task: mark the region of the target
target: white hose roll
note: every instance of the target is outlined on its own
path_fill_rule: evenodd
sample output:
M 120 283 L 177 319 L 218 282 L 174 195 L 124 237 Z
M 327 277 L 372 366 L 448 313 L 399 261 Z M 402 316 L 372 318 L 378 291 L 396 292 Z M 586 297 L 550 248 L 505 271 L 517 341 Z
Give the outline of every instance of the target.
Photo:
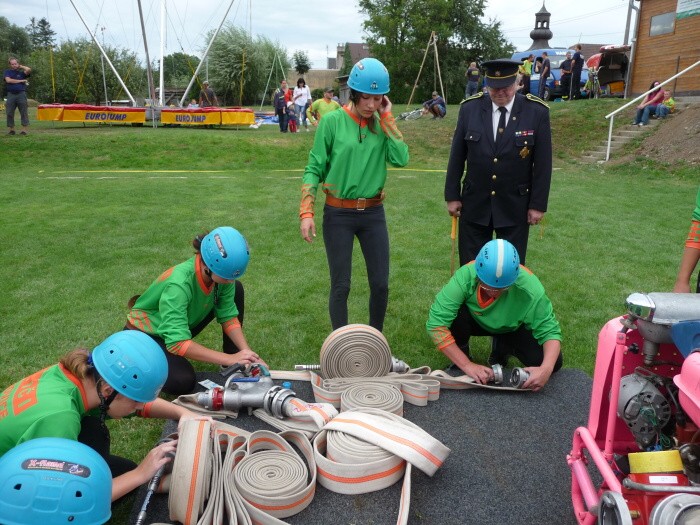
M 363 408 L 371 408 L 383 410 L 403 417 L 403 406 L 404 398 L 399 388 L 391 384 L 370 382 L 356 383 L 349 386 L 341 393 L 341 412 Z
M 334 330 L 325 340 L 320 351 L 320 361 L 322 373 L 325 378 L 345 377 L 379 377 L 387 375 L 390 371 L 392 366 L 392 356 L 388 342 L 381 332 L 370 326 L 359 324 L 351 324 Z

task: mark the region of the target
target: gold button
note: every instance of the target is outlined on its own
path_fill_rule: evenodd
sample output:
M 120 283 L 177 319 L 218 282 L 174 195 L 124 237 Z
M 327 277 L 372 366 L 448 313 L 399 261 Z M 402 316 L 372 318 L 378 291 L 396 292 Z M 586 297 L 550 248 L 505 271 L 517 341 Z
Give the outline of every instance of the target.
M 529 143 L 526 141 L 524 141 L 524 144 L 526 145 Z
M 494 173 L 492 176 L 492 180 L 496 180 L 497 178 L 497 177 Z
M 498 161 L 497 157 L 496 159 L 495 157 L 493 160 L 494 163 L 497 163 Z
M 496 194 L 495 190 L 494 192 L 493 190 L 491 193 L 492 196 L 495 196 Z

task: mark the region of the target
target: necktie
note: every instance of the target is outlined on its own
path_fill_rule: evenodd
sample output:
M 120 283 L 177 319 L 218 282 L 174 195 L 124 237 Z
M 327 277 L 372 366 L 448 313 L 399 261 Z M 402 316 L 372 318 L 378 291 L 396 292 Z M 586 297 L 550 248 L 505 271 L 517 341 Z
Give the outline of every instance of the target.
M 498 110 L 500 112 L 500 116 L 496 132 L 496 136 L 495 143 L 497 148 L 498 148 L 506 127 L 506 115 L 507 111 L 505 107 L 499 107 Z

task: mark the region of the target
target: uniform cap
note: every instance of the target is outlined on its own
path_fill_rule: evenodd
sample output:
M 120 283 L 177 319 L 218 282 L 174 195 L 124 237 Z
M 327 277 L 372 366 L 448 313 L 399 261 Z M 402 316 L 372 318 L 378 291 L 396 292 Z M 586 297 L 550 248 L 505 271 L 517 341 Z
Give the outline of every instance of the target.
M 484 62 L 482 65 L 485 71 L 486 86 L 493 88 L 502 88 L 507 87 L 515 83 L 519 65 L 522 65 L 522 61 L 517 61 L 509 59 L 498 59 Z

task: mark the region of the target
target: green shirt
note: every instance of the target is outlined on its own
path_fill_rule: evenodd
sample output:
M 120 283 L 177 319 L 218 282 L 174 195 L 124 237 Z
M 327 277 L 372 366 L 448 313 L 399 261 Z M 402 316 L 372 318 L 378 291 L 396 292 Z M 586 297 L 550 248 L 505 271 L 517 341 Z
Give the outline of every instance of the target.
M 332 99 L 328 101 L 324 98 L 320 98 L 313 102 L 307 109 L 307 116 L 310 120 L 315 121 L 314 114 L 318 113 L 319 117 L 318 121 L 325 115 L 342 107 L 339 103 Z
M 15 446 L 31 439 L 42 437 L 56 437 L 77 440 L 81 427 L 81 419 L 86 412 L 87 398 L 80 381 L 61 365 L 54 365 L 31 375 L 12 385 L 5 390 L 0 397 L 0 456 Z
M 375 197 L 384 189 L 387 173 L 387 163 L 399 167 L 405 166 L 409 160 L 408 148 L 396 126 L 392 115 L 387 113 L 378 118 L 375 113 L 375 128 L 373 132 L 368 129 L 366 119 L 361 121 L 345 107 L 340 111 L 333 111 L 320 120 L 303 178 L 300 216 L 313 216 L 313 210 L 318 184 L 322 183 L 324 191 L 338 198 L 348 199 L 369 198 Z
M 128 315 L 128 321 L 137 328 L 147 333 L 157 335 L 164 340 L 169 350 L 179 354 L 183 354 L 186 347 L 182 347 L 182 343 L 192 339 L 191 329 L 197 326 L 209 313 L 214 307 L 218 323 L 224 324 L 238 316 L 238 311 L 234 302 L 235 284 L 218 284 L 207 287 L 203 280 L 201 256 L 197 255 L 188 260 L 171 268 L 158 277 L 138 299 Z
M 696 206 L 693 213 L 692 219 L 696 221 L 700 221 L 700 189 L 699 187 L 698 192 L 696 198 Z
M 473 261 L 458 269 L 450 280 L 437 295 L 431 308 L 426 326 L 428 333 L 437 347 L 442 349 L 453 343 L 454 339 L 449 329 L 462 305 L 466 306 L 477 324 L 487 331 L 495 334 L 512 332 L 523 326 L 530 330 L 540 345 L 549 340 L 562 340 L 559 324 L 554 314 L 551 302 L 538 278 L 522 265 L 516 282 L 495 300 L 485 302 L 479 300 L 477 289 L 478 285 L 475 262 Z

